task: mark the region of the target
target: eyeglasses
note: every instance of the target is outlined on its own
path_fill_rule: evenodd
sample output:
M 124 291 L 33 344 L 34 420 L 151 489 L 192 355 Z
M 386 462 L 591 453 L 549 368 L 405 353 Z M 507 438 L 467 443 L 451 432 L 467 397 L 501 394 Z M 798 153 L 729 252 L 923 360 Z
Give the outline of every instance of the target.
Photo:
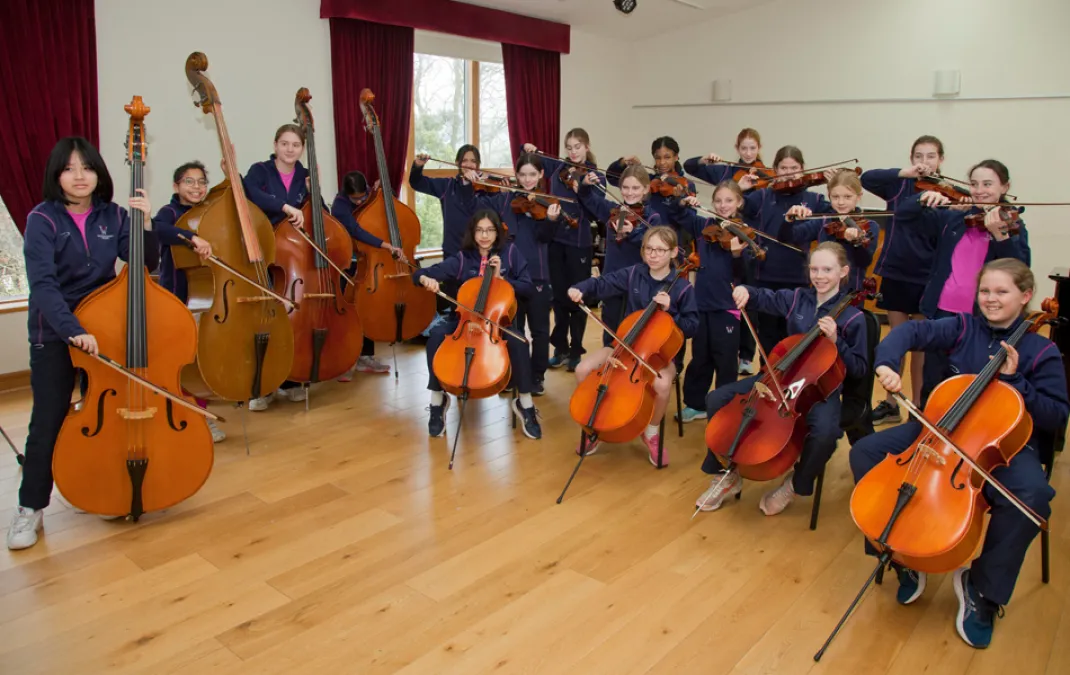
M 651 255 L 666 255 L 670 253 L 672 249 L 660 248 L 656 248 L 647 246 L 643 248 L 645 252 Z
M 208 185 L 208 181 L 205 179 L 185 178 L 181 181 L 183 185 L 190 187 L 197 186 L 203 187 Z
M 475 233 L 478 234 L 489 235 L 496 234 L 497 230 L 494 228 L 475 228 Z

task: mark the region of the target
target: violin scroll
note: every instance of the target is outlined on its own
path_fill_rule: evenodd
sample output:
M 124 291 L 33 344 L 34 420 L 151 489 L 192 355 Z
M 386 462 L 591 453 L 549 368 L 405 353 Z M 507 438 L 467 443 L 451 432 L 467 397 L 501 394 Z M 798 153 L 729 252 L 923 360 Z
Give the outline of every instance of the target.
M 208 58 L 203 52 L 193 52 L 187 58 L 185 69 L 187 79 L 193 87 L 200 100 L 194 102 L 195 106 L 201 107 L 204 113 L 210 114 L 215 106 L 221 104 L 221 100 L 215 86 L 204 73 L 208 67 Z
M 1033 323 L 1028 332 L 1037 332 L 1040 328 L 1046 324 L 1052 324 L 1059 323 L 1066 320 L 1058 316 L 1059 312 L 1059 303 L 1055 298 L 1051 297 L 1042 300 L 1041 305 L 1041 311 L 1031 313 L 1027 316 L 1027 320 Z
M 851 303 L 853 306 L 861 308 L 866 300 L 872 299 L 880 300 L 882 296 L 878 291 L 878 280 L 874 277 L 867 277 L 862 281 L 861 288 L 856 294 Z
M 308 87 L 301 87 L 297 92 L 295 96 L 295 123 L 304 128 L 314 131 L 314 120 L 308 105 L 312 98 Z

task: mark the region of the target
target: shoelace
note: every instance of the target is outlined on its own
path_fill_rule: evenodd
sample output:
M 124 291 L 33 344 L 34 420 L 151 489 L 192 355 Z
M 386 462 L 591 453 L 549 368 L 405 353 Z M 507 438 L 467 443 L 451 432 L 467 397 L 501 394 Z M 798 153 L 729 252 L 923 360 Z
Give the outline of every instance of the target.
M 33 520 L 33 515 L 20 512 L 17 516 L 12 528 L 15 532 L 23 532 L 31 529 Z

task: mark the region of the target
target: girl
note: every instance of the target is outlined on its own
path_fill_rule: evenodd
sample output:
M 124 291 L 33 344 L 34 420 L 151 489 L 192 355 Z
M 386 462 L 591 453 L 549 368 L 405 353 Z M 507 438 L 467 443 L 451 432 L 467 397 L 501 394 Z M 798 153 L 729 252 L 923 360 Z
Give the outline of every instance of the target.
M 569 226 L 563 218 L 548 249 L 553 302 L 554 326 L 550 339 L 556 353 L 549 361 L 549 368 L 557 368 L 566 365 L 569 372 L 574 372 L 585 350 L 582 345 L 587 319 L 586 315 L 569 300 L 566 289 L 591 276 L 592 254 L 591 215 L 579 204 L 563 203 L 563 212 L 578 223 L 576 227 Z M 574 128 L 565 134 L 565 149 L 569 162 L 597 170 L 596 159 L 590 147 L 590 137 L 583 128 Z M 561 161 L 543 157 L 543 168 L 549 176 L 549 193 L 563 197 L 575 197 L 573 182 L 562 181 L 561 172 L 572 167 Z M 524 146 L 524 152 L 536 152 L 538 148 L 527 142 Z M 578 180 L 581 174 L 578 169 L 573 180 Z M 605 185 L 603 177 L 599 177 L 600 184 Z
M 294 124 L 284 124 L 275 133 L 274 152 L 268 160 L 252 165 L 243 180 L 243 185 L 249 199 L 260 208 L 276 227 L 284 218 L 300 228 L 304 223 L 301 206 L 308 196 L 307 180 L 309 175 L 307 169 L 300 163 L 300 157 L 304 150 L 305 137 L 302 128 Z M 304 401 L 307 395 L 305 389 L 297 382 L 285 381 L 277 392 L 294 402 Z M 268 395 L 248 401 L 248 410 L 253 411 L 265 411 L 275 395 Z
M 374 248 L 380 248 L 391 251 L 398 258 L 404 260 L 402 249 L 382 240 L 363 229 L 354 216 L 355 209 L 364 204 L 369 196 L 367 178 L 360 171 L 353 171 L 346 174 L 343 180 L 343 189 L 336 196 L 331 207 L 331 215 L 343 225 L 355 241 Z M 365 337 L 361 354 L 357 362 L 350 371 L 337 378 L 341 382 L 351 381 L 353 371 L 384 374 L 390 373 L 390 366 L 376 359 L 374 342 Z M 352 274 L 356 269 L 355 261 L 348 271 Z
M 684 169 L 679 162 L 679 145 L 672 137 L 665 136 L 654 139 L 651 148 L 656 173 L 648 175 L 648 182 L 674 172 L 683 178 Z M 691 239 L 689 231 L 676 225 L 670 214 L 677 209 L 679 200 L 686 195 L 682 185 L 677 188 L 676 194 L 668 196 L 650 195 L 647 202 L 649 212 L 657 214 L 661 223 L 670 225 L 676 230 L 683 249 L 689 247 Z M 607 177 L 611 185 L 620 188 L 625 168 L 632 165 L 641 165 L 640 159 L 635 156 L 618 159 L 610 165 L 607 171 Z M 687 192 L 693 194 L 696 189 L 693 181 L 685 180 Z
M 944 146 L 936 136 L 924 135 L 914 141 L 910 154 L 910 166 L 905 169 L 875 169 L 864 172 L 861 177 L 862 186 L 868 191 L 885 200 L 888 210 L 896 213 L 884 224 L 885 232 L 884 242 L 873 272 L 882 277 L 877 307 L 886 311 L 889 323 L 893 329 L 911 319 L 921 319 L 920 302 L 931 268 L 936 245 L 935 237 L 917 224 L 920 213 L 904 213 L 900 206 L 918 194 L 915 187 L 918 178 L 939 172 L 944 159 Z M 902 420 L 898 406 L 890 395 L 874 408 L 871 418 L 873 425 L 894 424 Z M 912 352 L 910 358 L 912 401 L 917 405 L 921 400 L 924 352 Z
M 770 176 L 772 174 L 761 160 L 761 135 L 753 128 L 744 128 L 737 136 L 735 147 L 739 158 L 737 163 L 753 168 L 748 174 L 740 177 L 740 189 L 745 193 L 753 189 L 757 178 Z M 741 168 L 720 163 L 723 159 L 714 152 L 707 155 L 687 160 L 683 165 L 686 172 L 704 181 L 717 184 L 736 175 Z
M 672 263 L 677 247 L 676 235 L 670 227 L 659 226 L 648 229 L 642 241 L 643 262 L 580 282 L 568 290 L 568 296 L 574 303 L 581 303 L 586 295 L 603 300 L 613 297 L 624 297 L 627 313 L 643 310 L 652 300 L 670 314 L 686 338 L 693 337 L 698 329 L 699 321 L 694 292 L 687 280 L 682 278 L 674 280 L 676 273 Z M 676 373 L 676 363 L 670 362 L 660 372 L 653 384 L 656 396 L 651 422 L 642 434 L 652 464 L 658 467 L 659 426 L 663 418 Z M 578 383 L 606 363 L 614 351 L 615 345 L 603 348 L 583 359 L 575 370 Z M 590 455 L 597 451 L 600 441 L 587 448 L 586 454 Z M 661 467 L 668 465 L 668 452 L 663 448 Z
M 903 384 L 897 371 L 909 350 L 946 351 L 957 373 L 978 374 L 1001 347 L 1007 348 L 1007 358 L 1000 370 L 1000 379 L 1020 392 L 1034 425 L 1034 436 L 1007 466 L 996 467 L 991 474 L 1045 520 L 1051 515 L 1050 501 L 1056 493 L 1049 485 L 1037 451 L 1037 432 L 1055 434 L 1065 426 L 1070 408 L 1062 356 L 1052 341 L 1028 332 L 1014 348 L 1003 342 L 1018 326 L 1035 290 L 1034 277 L 1026 264 L 1016 259 L 1001 259 L 986 263 L 980 272 L 976 300 L 982 316 L 967 311 L 939 319 L 907 322 L 893 329 L 879 345 L 876 354 L 876 376 L 888 392 L 900 392 Z M 991 640 L 995 617 L 1010 600 L 1025 554 L 1038 529 L 1003 496 L 986 483 L 982 491 L 992 511 L 981 555 L 954 574 L 954 588 L 960 604 L 955 626 L 961 638 L 975 648 L 986 648 Z M 888 455 L 903 453 L 917 438 L 924 428 L 912 419 L 903 424 L 859 440 L 850 450 L 850 464 L 856 482 Z M 900 584 L 897 597 L 900 604 L 911 604 L 919 598 L 926 587 L 926 575 L 894 564 Z M 867 542 L 866 553 L 877 553 Z
M 806 205 L 811 211 L 821 213 L 828 212 L 830 206 L 823 196 L 800 188 L 790 192 L 769 187 L 746 193 L 742 212 L 750 225 L 786 244 L 793 240 L 793 226 L 784 220 L 788 210 L 794 205 Z M 806 285 L 806 254 L 772 243 L 767 248 L 767 258 L 763 261 L 754 261 L 754 285 L 768 290 L 792 290 Z M 756 315 L 758 339 L 767 352 L 788 334 L 785 319 L 781 316 L 773 316 L 759 309 Z M 775 155 L 774 168 L 778 177 L 790 178 L 801 175 L 805 166 L 801 150 L 794 146 L 783 146 Z M 744 252 L 744 256 L 750 257 L 750 253 Z
M 533 289 L 526 262 L 516 246 L 506 241 L 503 224 L 497 213 L 484 208 L 472 216 L 465 233 L 461 251 L 428 268 L 417 270 L 413 275 L 414 283 L 434 292 L 438 291 L 442 282 L 454 279 L 458 286 L 471 279 L 483 276 L 488 266 L 496 268 L 495 273 L 512 285 L 518 298 L 530 298 Z M 514 413 L 519 420 L 524 434 L 533 439 L 541 439 L 541 429 L 532 398 L 532 374 L 530 354 L 526 345 L 510 336 L 505 335 L 514 379 L 520 395 L 513 403 Z M 453 318 L 433 328 L 426 347 L 429 380 L 428 389 L 432 392 L 428 430 L 431 437 L 442 436 L 445 432 L 445 415 L 450 402 L 443 391 L 433 370 L 433 360 L 439 346 L 458 326 L 457 314 L 453 313 Z
M 696 302 L 699 318 L 697 333 L 692 343 L 692 359 L 685 372 L 683 383 L 683 401 L 685 406 L 681 413 L 681 421 L 686 422 L 706 418 L 705 398 L 716 375 L 716 383 L 719 388 L 735 381 L 737 374 L 740 328 L 740 314 L 732 298 L 733 272 L 733 261 L 740 257 L 743 246 L 736 238 L 732 240 L 732 251 L 727 251 L 718 242 L 705 240 L 701 231 L 708 225 L 717 223 L 716 219 L 706 219 L 692 210 L 676 206 L 671 217 L 685 231 L 689 232 L 694 241 L 701 265 L 695 276 Z M 717 184 L 713 196 L 714 211 L 723 218 L 736 218 L 743 203 L 743 195 L 738 184 L 730 179 Z M 699 206 L 698 198 L 692 197 L 681 200 L 680 205 Z
M 932 319 L 973 311 L 977 287 L 978 274 L 985 262 L 1000 258 L 1015 258 L 1028 265 L 1031 258 L 1027 232 L 1022 220 L 1020 232 L 1013 234 L 1007 232 L 995 205 L 1006 201 L 1004 196 L 1010 188 L 1009 172 L 1005 165 L 995 159 L 987 159 L 974 166 L 969 173 L 970 191 L 974 206 L 964 205 L 948 209 L 922 208 L 949 204 L 950 199 L 935 192 L 925 192 L 906 201 L 901 208 L 906 213 L 916 215 L 921 211 L 923 216 L 916 221 L 938 239 L 932 270 L 921 299 L 920 309 L 925 316 Z M 928 350 L 923 369 L 922 404 L 934 386 L 949 376 L 947 354 L 940 351 Z M 985 214 L 984 230 L 966 226 L 965 217 L 972 214 Z
M 213 254 L 210 243 L 190 231 L 176 227 L 177 221 L 191 208 L 202 201 L 207 194 L 208 182 L 204 165 L 196 160 L 182 165 L 176 169 L 173 175 L 173 187 L 174 193 L 170 202 L 158 211 L 152 222 L 154 231 L 160 244 L 159 256 L 160 260 L 159 283 L 185 303 L 188 299 L 187 279 L 185 273 L 176 269 L 170 247 L 188 241 L 203 261 Z M 214 442 L 219 443 L 226 439 L 226 433 L 216 425 L 215 421 L 208 419 L 208 426 Z M 207 408 L 207 400 L 195 399 L 202 408 Z
M 480 179 L 479 170 L 481 162 L 480 150 L 475 146 L 470 144 L 464 144 L 457 150 L 455 161 L 460 166 L 456 176 L 449 178 L 430 178 L 423 175 L 424 167 L 431 157 L 425 153 L 417 155 L 410 170 L 409 183 L 414 190 L 439 199 L 442 211 L 443 223 L 442 245 L 444 258 L 448 258 L 457 254 L 461 249 L 466 230 L 472 216 L 483 205 L 478 198 L 471 181 Z
M 27 217 L 23 248 L 30 291 L 28 305 L 31 380 L 33 399 L 18 506 L 6 537 L 9 550 L 25 549 L 35 544 L 42 526 L 43 510 L 49 505 L 53 484 L 51 467 L 54 445 L 71 401 L 76 376 L 69 352 L 70 344 L 97 355 L 97 340 L 83 329 L 72 311 L 85 296 L 115 278 L 115 263 L 128 255 L 129 219 L 127 211 L 113 203 L 113 181 L 97 149 L 82 137 L 62 138 L 51 151 L 46 167 L 42 202 Z M 129 198 L 128 205 L 145 213 L 144 248 L 147 268 L 154 269 L 158 261 L 157 239 L 151 228 L 151 206 L 143 189 L 138 196 Z
M 533 200 L 535 196 L 520 192 L 503 191 L 488 198 L 488 202 L 501 216 L 508 229 L 510 236 L 527 263 L 533 286 L 531 296 L 519 302 L 513 326 L 522 335 L 530 323 L 531 339 L 532 395 L 540 397 L 545 392 L 544 379 L 549 360 L 550 316 L 553 293 L 550 282 L 548 247 L 553 238 L 561 212 L 560 204 L 549 205 L 546 219 L 536 221 L 529 213 L 517 214 L 512 207 L 514 199 Z M 526 190 L 543 191 L 543 165 L 540 156 L 525 152 L 517 159 L 516 174 L 519 185 Z
M 594 172 L 590 172 L 584 177 L 582 185 L 577 190 L 581 204 L 598 221 L 606 224 L 606 244 L 603 274 L 635 265 L 643 260 L 641 249 L 648 223 L 651 227 L 661 224 L 658 214 L 644 208 L 649 197 L 650 178 L 645 168 L 633 163 L 623 170 L 620 180 L 621 195 L 625 206 L 644 210 L 643 221 L 637 221 L 633 224 L 627 221 L 620 222 L 612 217 L 612 211 L 622 208 L 619 203 L 603 195 L 601 190 L 592 186 L 599 184 L 599 176 Z M 622 296 L 615 296 L 603 300 L 602 321 L 614 331 L 623 319 L 626 299 Z M 612 345 L 612 339 L 607 332 L 603 337 L 603 346 Z
M 838 171 L 828 182 L 829 201 L 830 201 L 828 213 L 843 215 L 850 214 L 865 216 L 857 208 L 862 196 L 862 185 L 856 173 L 849 171 Z M 858 243 L 863 234 L 859 228 L 847 227 L 843 238 L 851 245 L 846 247 L 852 272 L 845 286 L 846 291 L 860 290 L 867 270 L 877 246 L 877 231 L 871 231 L 868 244 L 862 246 Z M 827 221 L 811 220 L 796 223 L 793 227 L 794 242 L 801 247 L 808 247 L 812 241 L 822 242 L 836 239 L 827 233 L 824 226 Z M 812 215 L 811 209 L 803 205 L 796 205 L 789 209 L 786 217 L 789 221 L 795 218 L 804 218 Z
M 826 338 L 835 342 L 849 377 L 860 378 L 869 373 L 865 350 L 865 326 L 858 309 L 849 306 L 835 320 L 827 314 L 839 303 L 844 291 L 842 287 L 850 271 L 846 250 L 837 242 L 823 242 L 811 253 L 809 264 L 810 288 L 772 290 L 738 285 L 732 293 L 737 306 L 741 310 L 750 303 L 758 310 L 786 318 L 790 334 L 806 333 L 817 324 Z M 759 507 L 766 516 L 778 515 L 793 502 L 796 495 L 808 496 L 813 493 L 814 483 L 833 453 L 841 433 L 840 424 L 841 398 L 839 389 L 825 400 L 814 404 L 806 416 L 807 432 L 802 453 L 793 471 L 789 471 L 781 485 L 765 494 L 760 500 Z M 726 497 L 740 493 L 742 481 L 735 468 L 726 478 L 718 457 L 709 451 L 701 469 L 714 476 L 710 487 L 696 500 L 696 506 L 705 512 L 719 509 Z M 707 409 L 709 417 L 731 402 L 736 395 L 749 393 L 760 376 L 754 376 L 715 390 L 707 396 Z

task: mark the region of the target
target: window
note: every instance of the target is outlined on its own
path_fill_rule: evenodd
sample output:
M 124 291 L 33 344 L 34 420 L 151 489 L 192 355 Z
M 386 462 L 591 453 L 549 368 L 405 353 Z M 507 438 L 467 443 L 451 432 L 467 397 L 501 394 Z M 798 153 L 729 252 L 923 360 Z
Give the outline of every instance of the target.
M 414 61 L 413 122 L 410 145 L 412 153 L 424 152 L 435 158 L 452 162 L 459 147 L 467 142 L 480 147 L 483 168 L 494 171 L 512 174 L 506 107 L 504 69 L 501 63 L 479 62 L 426 54 L 416 54 Z M 422 224 L 421 248 L 438 248 L 442 242 L 442 215 L 438 199 L 405 189 L 402 196 L 415 210 Z M 424 174 L 430 177 L 453 177 L 457 169 L 430 161 Z
M 24 261 L 23 250 L 23 241 L 6 207 L 0 198 L 0 302 L 23 299 L 27 297 L 29 290 Z

